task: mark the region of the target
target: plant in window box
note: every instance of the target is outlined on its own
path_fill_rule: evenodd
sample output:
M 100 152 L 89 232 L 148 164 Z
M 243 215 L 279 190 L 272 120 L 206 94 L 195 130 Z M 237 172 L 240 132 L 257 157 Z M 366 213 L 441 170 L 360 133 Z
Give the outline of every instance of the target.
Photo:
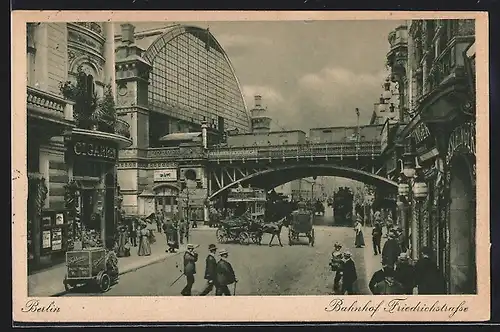
M 116 124 L 116 112 L 114 98 L 111 87 L 112 86 L 108 84 L 105 89 L 103 98 L 100 99 L 97 104 L 97 107 L 91 117 L 94 122 L 98 124 L 98 129 L 105 132 L 114 133 Z

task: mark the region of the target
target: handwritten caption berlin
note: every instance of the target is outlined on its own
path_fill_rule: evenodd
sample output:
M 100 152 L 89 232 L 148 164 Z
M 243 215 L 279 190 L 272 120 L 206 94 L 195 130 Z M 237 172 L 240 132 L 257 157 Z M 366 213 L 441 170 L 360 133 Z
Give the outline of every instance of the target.
M 349 312 L 368 312 L 372 318 L 379 312 L 383 312 L 391 314 L 415 312 L 436 313 L 446 313 L 449 319 L 460 313 L 467 313 L 468 309 L 466 301 L 462 301 L 457 304 L 451 304 L 441 300 L 430 301 L 426 303 L 420 300 L 411 300 L 407 298 L 395 298 L 388 300 L 369 300 L 365 302 L 361 302 L 357 300 L 350 301 L 339 298 L 333 298 L 325 308 L 325 311 L 342 313 Z

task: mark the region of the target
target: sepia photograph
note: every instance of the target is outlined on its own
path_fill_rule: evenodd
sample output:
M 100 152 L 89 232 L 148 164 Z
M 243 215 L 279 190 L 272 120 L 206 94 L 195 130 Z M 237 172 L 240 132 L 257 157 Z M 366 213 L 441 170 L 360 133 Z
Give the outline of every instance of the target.
M 15 241 L 24 286 L 26 290 L 18 309 L 25 313 L 59 312 L 62 301 L 102 303 L 118 297 L 170 297 L 188 307 L 192 297 L 238 297 L 255 299 L 292 296 L 299 303 L 302 296 L 324 296 L 317 311 L 372 314 L 396 311 L 423 316 L 435 312 L 449 318 L 471 310 L 470 305 L 452 296 L 478 296 L 482 280 L 489 307 L 488 217 L 483 205 L 482 220 L 478 220 L 476 160 L 476 118 L 482 118 L 483 143 L 487 142 L 488 102 L 478 109 L 476 57 L 477 16 L 376 18 L 361 19 L 227 20 L 172 19 L 140 20 L 129 14 L 108 20 L 25 20 L 26 39 L 16 40 L 25 53 L 26 86 L 17 89 L 25 103 L 25 150 L 25 169 L 13 167 L 23 180 L 16 199 L 26 218 L 16 216 Z M 403 304 L 408 299 L 431 295 L 426 301 Z M 480 172 L 487 181 L 488 160 Z M 483 255 L 485 270 L 478 261 Z

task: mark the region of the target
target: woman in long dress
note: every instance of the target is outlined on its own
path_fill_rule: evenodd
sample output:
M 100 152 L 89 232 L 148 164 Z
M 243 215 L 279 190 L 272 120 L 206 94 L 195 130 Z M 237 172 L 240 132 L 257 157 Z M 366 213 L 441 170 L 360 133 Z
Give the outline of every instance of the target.
M 354 228 L 356 236 L 355 239 L 355 247 L 357 248 L 361 248 L 365 246 L 365 243 L 362 229 L 361 218 L 358 216 L 356 219 L 355 225 Z
M 139 241 L 138 256 L 147 256 L 151 255 L 151 248 L 149 240 L 149 231 L 146 226 L 146 225 L 143 221 L 140 226 L 141 228 L 139 232 Z

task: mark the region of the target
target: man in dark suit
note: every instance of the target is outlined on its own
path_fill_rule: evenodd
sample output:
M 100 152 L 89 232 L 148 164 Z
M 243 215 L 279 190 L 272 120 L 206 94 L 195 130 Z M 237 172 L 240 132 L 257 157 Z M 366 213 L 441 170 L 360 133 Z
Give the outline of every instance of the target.
M 445 281 L 441 272 L 435 262 L 431 258 L 432 254 L 432 250 L 428 247 L 423 247 L 421 250 L 421 256 L 415 265 L 415 283 L 417 287 L 419 295 L 424 295 L 439 294 L 441 295 L 446 293 Z
M 131 218 L 129 223 L 128 224 L 128 231 L 131 243 L 134 247 L 137 247 L 137 223 L 135 219 Z
M 238 281 L 236 277 L 233 269 L 231 264 L 227 260 L 228 256 L 228 252 L 223 248 L 220 252 L 220 256 L 221 258 L 217 264 L 216 272 L 217 276 L 216 285 L 216 296 L 221 296 L 223 295 L 230 296 L 231 294 L 229 290 L 228 285 L 235 283 Z
M 392 265 L 388 264 L 387 259 L 383 258 L 382 261 L 382 268 L 374 273 L 371 278 L 368 285 L 371 292 L 375 295 L 387 294 L 391 294 L 391 292 L 388 293 L 388 287 L 385 287 L 386 278 L 394 278 L 394 269 Z
M 387 264 L 393 267 L 397 260 L 399 255 L 401 252 L 401 248 L 399 243 L 397 239 L 398 235 L 396 230 L 395 229 L 391 229 L 389 233 L 389 238 L 384 245 L 382 252 L 383 259 L 387 260 Z
M 372 239 L 373 245 L 374 255 L 379 255 L 377 254 L 381 253 L 381 245 L 382 231 L 382 227 L 381 223 L 377 222 L 374 226 L 372 232 Z
M 341 294 L 345 294 L 350 295 L 354 294 L 354 288 L 353 290 L 354 283 L 357 279 L 357 274 L 355 264 L 349 251 L 345 251 L 344 254 L 344 261 L 343 268 L 342 273 L 343 271 L 342 289 Z
M 187 284 L 181 292 L 182 295 L 187 296 L 191 296 L 192 287 L 195 281 L 194 276 L 196 273 L 196 263 L 198 259 L 198 254 L 194 250 L 194 245 L 188 243 L 187 250 L 184 255 L 184 274 L 187 280 Z
M 205 288 L 200 294 L 200 296 L 206 296 L 212 291 L 214 287 L 214 283 L 216 279 L 217 267 L 217 262 L 215 256 L 217 248 L 216 248 L 215 244 L 210 244 L 208 248 L 209 253 L 206 259 L 205 278 L 207 281 Z

